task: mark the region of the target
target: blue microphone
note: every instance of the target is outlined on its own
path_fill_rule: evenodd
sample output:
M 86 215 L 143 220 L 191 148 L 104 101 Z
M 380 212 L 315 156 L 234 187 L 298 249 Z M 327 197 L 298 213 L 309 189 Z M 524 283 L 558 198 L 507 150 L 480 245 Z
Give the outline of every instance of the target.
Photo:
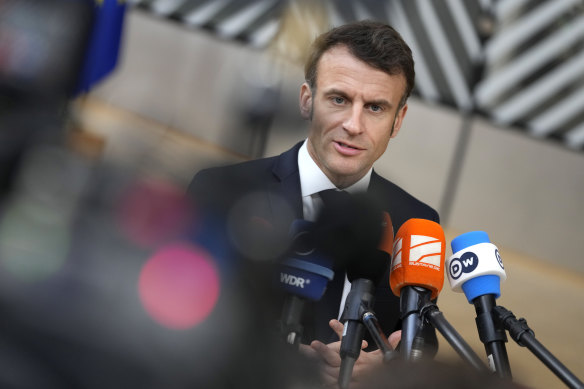
M 303 330 L 301 323 L 302 312 L 305 300 L 316 301 L 321 299 L 325 292 L 328 283 L 334 276 L 332 259 L 321 252 L 318 248 L 314 237 L 315 223 L 298 219 L 292 223 L 290 230 L 291 242 L 291 248 L 289 254 L 279 265 L 277 282 L 281 289 L 287 293 L 282 312 L 281 330 L 286 342 L 296 346 L 300 343 Z
M 507 341 L 505 330 L 495 318 L 493 309 L 496 305 L 496 298 L 500 297 L 500 281 L 506 279 L 506 275 L 501 257 L 498 248 L 489 241 L 488 233 L 481 231 L 473 231 L 461 235 L 452 240 L 451 245 L 453 254 L 447 262 L 447 274 L 452 289 L 456 292 L 464 292 L 468 302 L 474 304 L 477 315 L 475 319 L 481 342 L 485 345 L 490 368 L 502 378 L 511 379 L 511 371 L 505 345 Z

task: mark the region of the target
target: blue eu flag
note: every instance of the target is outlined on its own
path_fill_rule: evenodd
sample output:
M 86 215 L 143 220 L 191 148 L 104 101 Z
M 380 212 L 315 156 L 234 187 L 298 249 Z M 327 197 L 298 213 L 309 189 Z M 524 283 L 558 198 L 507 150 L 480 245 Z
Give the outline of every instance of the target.
M 118 61 L 118 57 L 122 35 L 124 18 L 126 10 L 126 5 L 124 0 L 92 0 L 95 2 L 93 30 L 89 42 L 81 74 L 81 78 L 75 94 L 89 91 L 93 85 L 97 83 L 114 69 Z

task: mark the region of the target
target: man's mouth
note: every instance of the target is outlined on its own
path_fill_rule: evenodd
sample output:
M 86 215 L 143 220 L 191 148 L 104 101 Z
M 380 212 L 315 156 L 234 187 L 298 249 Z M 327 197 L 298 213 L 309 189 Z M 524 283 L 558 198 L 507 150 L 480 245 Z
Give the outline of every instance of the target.
M 359 150 L 360 150 L 359 148 L 352 146 L 342 142 L 337 142 L 340 146 L 352 149 Z

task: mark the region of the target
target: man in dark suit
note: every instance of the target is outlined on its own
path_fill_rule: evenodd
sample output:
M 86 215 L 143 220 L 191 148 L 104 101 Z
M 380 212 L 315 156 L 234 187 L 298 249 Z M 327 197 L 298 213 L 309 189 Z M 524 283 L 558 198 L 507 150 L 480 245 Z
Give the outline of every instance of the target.
M 357 22 L 335 28 L 316 39 L 305 67 L 305 81 L 300 88 L 300 113 L 309 123 L 309 137 L 281 155 L 225 167 L 202 170 L 195 177 L 188 190 L 201 209 L 211 210 L 218 220 L 228 220 L 221 228 L 240 255 L 272 257 L 278 255 L 278 241 L 294 219 L 315 220 L 324 203 L 319 192 L 329 189 L 344 190 L 350 193 L 366 192 L 391 216 L 394 232 L 409 218 L 423 218 L 439 222 L 437 212 L 373 171 L 373 164 L 385 151 L 389 141 L 399 133 L 408 107 L 407 101 L 414 84 L 414 64 L 410 49 L 394 29 L 382 23 L 370 22 Z M 306 310 L 311 315 L 306 322 L 305 342 L 313 341 L 305 351 L 318 354 L 328 364 L 332 383 L 338 371 L 338 347 L 331 328 L 338 333 L 341 329 L 338 322 L 342 301 L 351 287 L 346 279 L 342 293 L 327 290 L 322 300 Z M 399 300 L 389 289 L 389 264 L 377 290 L 374 309 L 386 336 L 400 329 Z M 257 236 L 249 235 L 250 222 L 264 226 L 262 236 L 269 236 L 269 245 L 255 244 Z M 373 353 L 361 353 L 361 365 L 366 365 L 380 356 Z M 360 371 L 359 360 L 354 374 Z

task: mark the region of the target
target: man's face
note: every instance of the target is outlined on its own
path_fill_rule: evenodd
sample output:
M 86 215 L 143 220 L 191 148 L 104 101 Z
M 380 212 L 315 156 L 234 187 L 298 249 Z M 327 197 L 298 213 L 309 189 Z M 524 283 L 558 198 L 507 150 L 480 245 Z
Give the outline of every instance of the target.
M 309 153 L 318 166 L 337 187 L 342 188 L 349 186 L 364 176 L 378 158 L 384 153 L 390 139 L 397 136 L 407 109 L 407 105 L 398 110 L 399 103 L 405 91 L 405 78 L 401 75 L 391 75 L 372 67 L 353 56 L 345 46 L 336 46 L 325 52 L 318 62 L 316 86 L 314 93 L 306 83 L 302 85 L 300 93 L 300 107 L 303 117 L 311 119 L 307 145 Z

